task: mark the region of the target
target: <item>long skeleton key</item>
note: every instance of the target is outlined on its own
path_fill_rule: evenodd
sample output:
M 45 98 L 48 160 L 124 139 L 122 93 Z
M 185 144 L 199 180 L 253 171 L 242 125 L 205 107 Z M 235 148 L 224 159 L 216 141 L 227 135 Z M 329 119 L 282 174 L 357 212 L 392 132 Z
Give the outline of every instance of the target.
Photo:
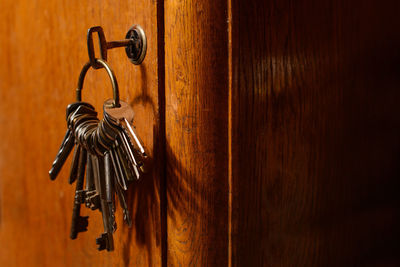
M 102 157 L 92 156 L 92 166 L 93 170 L 96 189 L 100 196 L 100 198 L 102 213 L 104 229 L 105 232 L 98 238 L 96 240 L 96 244 L 99 245 L 98 250 L 102 250 L 107 249 L 107 251 L 111 251 L 114 249 L 112 232 L 113 234 L 112 223 L 110 226 L 110 218 L 112 213 L 109 209 L 107 202 L 105 183 L 105 179 L 104 160 Z
M 88 221 L 88 216 L 84 217 L 80 216 L 80 211 L 81 205 L 84 201 L 84 197 L 82 195 L 83 191 L 84 177 L 86 161 L 87 157 L 86 158 L 86 153 L 87 153 L 85 149 L 81 149 L 80 152 L 79 158 L 78 175 L 77 179 L 73 210 L 71 227 L 70 238 L 74 240 L 79 232 L 87 231 Z
M 77 179 L 78 171 L 79 159 L 81 148 L 81 146 L 77 143 L 75 141 L 75 147 L 72 160 L 70 173 L 69 180 L 69 184 L 71 184 Z
M 50 171 L 49 172 L 50 178 L 51 180 L 55 180 L 57 176 L 65 162 L 72 149 L 74 145 L 74 137 L 71 130 L 67 129 L 66 133 L 58 153 L 52 165 L 52 167 Z
M 115 217 L 114 212 L 114 205 L 113 196 L 114 192 L 113 179 L 112 165 L 110 153 L 109 152 L 105 154 L 104 159 L 104 168 L 105 172 L 104 176 L 105 180 L 104 186 L 105 192 L 105 198 L 108 208 L 110 212 L 109 218 L 109 228 L 110 226 L 113 233 L 116 229 Z
M 89 209 L 95 210 L 99 208 L 100 206 L 100 199 L 99 195 L 96 190 L 93 174 L 92 161 L 90 153 L 87 153 L 87 157 L 86 176 L 86 181 L 85 188 L 86 194 L 85 203 L 86 207 L 91 208 Z

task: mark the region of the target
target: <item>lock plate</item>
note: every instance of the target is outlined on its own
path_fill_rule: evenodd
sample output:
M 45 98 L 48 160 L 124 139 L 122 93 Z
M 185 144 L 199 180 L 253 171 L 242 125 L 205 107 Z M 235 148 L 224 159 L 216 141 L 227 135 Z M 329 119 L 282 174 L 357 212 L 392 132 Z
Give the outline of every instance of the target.
M 126 35 L 126 39 L 134 40 L 130 44 L 126 46 L 125 50 L 128 57 L 133 64 L 138 65 L 143 61 L 146 55 L 147 49 L 147 41 L 145 33 L 143 29 L 138 25 L 133 25 L 128 31 Z

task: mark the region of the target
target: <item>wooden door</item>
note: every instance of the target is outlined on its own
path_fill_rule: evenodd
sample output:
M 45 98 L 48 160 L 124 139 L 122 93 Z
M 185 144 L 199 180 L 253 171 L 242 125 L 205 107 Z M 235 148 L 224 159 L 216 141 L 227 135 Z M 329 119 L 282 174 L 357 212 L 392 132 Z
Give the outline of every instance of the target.
M 397 241 L 400 237 L 398 201 L 400 135 L 399 116 L 400 80 L 398 62 L 400 46 L 399 4 L 395 0 L 257 1 L 232 0 L 226 1 L 81 1 L 3 0 L 0 4 L 0 88 L 2 104 L 0 108 L 0 218 L 0 266 L 397 266 L 400 262 Z M 74 100 L 75 87 L 80 69 L 87 60 L 85 32 L 91 26 L 102 25 L 108 40 L 122 39 L 131 24 L 140 24 L 146 32 L 149 46 L 143 65 L 134 66 L 127 59 L 122 48 L 110 51 L 108 61 L 115 71 L 120 87 L 121 98 L 129 103 L 136 113 L 135 124 L 152 159 L 151 172 L 129 190 L 129 206 L 134 219 L 132 228 L 125 227 L 118 208 L 115 252 L 97 252 L 94 241 L 102 229 L 101 214 L 85 211 L 90 217 L 89 230 L 73 241 L 68 238 L 74 188 L 66 183 L 69 167 L 65 167 L 55 182 L 50 181 L 47 174 L 65 131 L 65 106 Z M 111 97 L 111 87 L 105 72 L 90 70 L 82 96 L 101 110 L 102 101 Z
M 109 41 L 123 39 L 128 29 L 134 24 L 140 24 L 147 34 L 148 48 L 145 62 L 138 67 L 130 63 L 123 49 L 109 50 L 108 61 L 115 73 L 120 87 L 120 97 L 131 105 L 135 112 L 137 129 L 156 165 L 160 162 L 157 151 L 160 132 L 159 126 L 158 39 L 158 3 L 153 1 L 49 1 L 1 0 L 0 52 L 1 64 L 0 70 L 1 98 L 4 104 L 0 109 L 1 115 L 0 147 L 1 199 L 0 239 L 3 244 L 0 254 L 0 266 L 161 266 L 161 235 L 159 185 L 160 168 L 154 167 L 148 177 L 135 185 L 129 194 L 129 203 L 134 223 L 131 229 L 123 224 L 120 206 L 116 214 L 118 229 L 115 234 L 115 252 L 97 252 L 95 240 L 102 232 L 102 221 L 100 213 L 83 209 L 84 215 L 90 215 L 88 231 L 79 235 L 77 240 L 70 240 L 69 236 L 73 199 L 75 187 L 67 183 L 70 161 L 66 163 L 56 181 L 50 181 L 47 173 L 56 154 L 66 129 L 65 106 L 75 100 L 75 90 L 80 70 L 87 61 L 86 34 L 88 28 L 99 25 L 103 27 L 106 37 Z M 112 87 L 105 71 L 92 69 L 88 72 L 83 91 L 83 99 L 93 104 L 101 112 L 103 101 L 112 97 Z

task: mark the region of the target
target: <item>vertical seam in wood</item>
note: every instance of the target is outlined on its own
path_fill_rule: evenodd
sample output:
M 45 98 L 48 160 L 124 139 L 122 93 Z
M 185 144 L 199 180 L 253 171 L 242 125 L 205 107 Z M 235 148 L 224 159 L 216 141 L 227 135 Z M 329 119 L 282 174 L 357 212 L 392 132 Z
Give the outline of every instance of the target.
M 164 8 L 164 0 L 159 0 L 157 3 L 157 41 L 158 83 L 159 125 L 160 153 L 159 158 L 161 161 L 160 168 L 160 209 L 161 231 L 161 266 L 166 267 L 167 265 L 168 252 L 167 231 L 167 191 L 166 158 L 166 121 L 165 90 L 165 41 L 164 37 L 165 33 Z
M 228 266 L 231 267 L 232 265 L 232 1 L 228 0 L 227 6 L 228 10 L 227 16 L 228 26 Z

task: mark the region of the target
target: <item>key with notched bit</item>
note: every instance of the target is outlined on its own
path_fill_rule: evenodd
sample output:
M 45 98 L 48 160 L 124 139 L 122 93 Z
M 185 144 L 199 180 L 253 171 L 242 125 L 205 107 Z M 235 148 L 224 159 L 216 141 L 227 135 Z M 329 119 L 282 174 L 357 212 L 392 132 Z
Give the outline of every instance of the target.
M 128 208 L 125 197 L 124 193 L 119 186 L 115 186 L 115 190 L 119 200 L 119 202 L 123 210 L 123 218 L 124 220 L 130 228 L 132 225 L 132 220 Z M 114 185 L 115 183 L 117 181 L 114 181 Z M 115 175 L 114 178 L 115 180 Z
M 107 230 L 114 232 L 116 229 L 115 217 L 114 210 L 115 212 L 114 205 L 114 189 L 112 165 L 110 156 L 109 152 L 104 155 L 104 179 L 105 177 L 104 186 L 105 193 L 103 196 L 108 209 L 110 213 L 108 219 L 109 229 Z
M 121 152 L 121 157 L 128 159 L 131 164 L 127 166 L 132 166 L 134 173 L 134 177 L 139 180 L 140 176 L 138 168 L 142 168 L 143 164 L 142 162 L 137 162 L 134 154 L 135 154 L 134 150 L 131 143 L 129 142 L 127 137 L 124 132 L 120 132 L 118 136 L 117 137 L 116 144 L 120 146 Z M 130 179 L 129 178 L 132 176 L 129 176 L 127 180 L 132 180 Z
M 95 187 L 93 173 L 91 156 L 90 153 L 87 153 L 86 177 L 85 191 L 86 191 L 85 199 L 85 203 L 86 207 L 95 210 L 100 208 L 100 197 Z
M 111 156 L 112 163 L 114 170 L 115 176 L 117 180 L 119 186 L 125 190 L 127 190 L 127 186 L 126 179 L 128 179 L 124 176 L 124 172 L 118 156 L 114 148 L 110 150 L 110 158 Z
M 51 180 L 55 180 L 59 173 L 67 158 L 74 146 L 75 141 L 73 133 L 70 128 L 68 128 L 65 135 L 57 155 L 52 165 L 52 167 L 50 171 L 49 170 L 49 175 Z M 69 105 L 68 106 L 66 112 L 66 118 L 67 122 L 71 114 L 75 112 L 79 107 L 84 106 L 90 109 L 94 110 L 94 107 L 88 103 L 84 102 L 76 102 Z
M 88 217 L 86 216 L 84 217 L 80 216 L 80 212 L 81 204 L 84 203 L 85 195 L 85 191 L 83 190 L 84 180 L 85 168 L 87 156 L 87 151 L 83 148 L 81 148 L 80 151 L 78 169 L 78 174 L 76 184 L 76 188 L 74 202 L 71 227 L 70 236 L 71 239 L 75 239 L 79 232 L 87 231 L 88 221 Z
M 110 162 L 109 158 L 105 159 L 102 157 L 92 156 L 92 165 L 96 189 L 100 196 L 101 210 L 103 219 L 104 231 L 105 231 L 100 237 L 96 239 L 96 244 L 99 245 L 98 250 L 104 250 L 111 251 L 114 249 L 113 238 L 113 211 L 107 200 L 107 195 L 106 180 L 110 174 L 109 169 L 105 169 L 106 167 L 109 168 Z

